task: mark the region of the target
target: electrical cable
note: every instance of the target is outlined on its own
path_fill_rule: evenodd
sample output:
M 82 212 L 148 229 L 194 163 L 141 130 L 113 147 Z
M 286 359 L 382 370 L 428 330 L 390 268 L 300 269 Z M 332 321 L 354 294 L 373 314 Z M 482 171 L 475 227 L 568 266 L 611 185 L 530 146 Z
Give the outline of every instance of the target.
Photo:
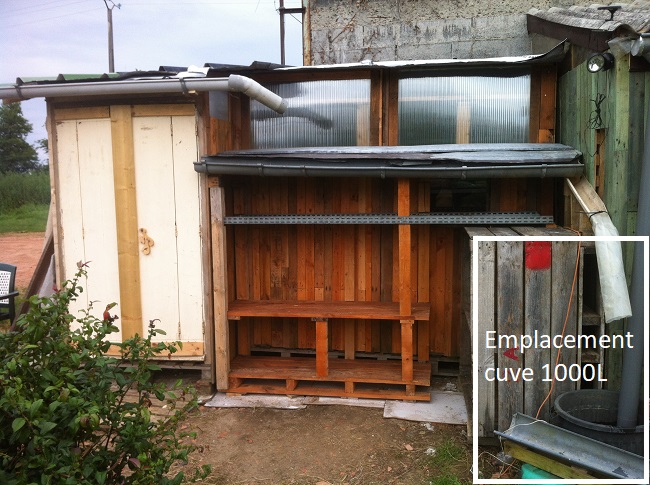
M 566 313 L 561 335 L 563 339 L 564 337 L 570 315 L 573 299 L 575 292 L 575 288 L 579 271 L 580 255 L 582 245 L 582 241 L 578 241 L 576 261 L 573 278 L 569 300 Z M 553 373 L 553 377 L 551 383 L 548 393 L 539 408 L 535 417 L 537 420 L 544 406 L 550 398 L 554 389 L 556 379 L 555 373 Z M 557 354 L 555 366 L 559 365 L 562 350 L 560 347 Z M 574 229 L 568 228 L 570 230 L 574 232 L 580 237 L 580 233 Z

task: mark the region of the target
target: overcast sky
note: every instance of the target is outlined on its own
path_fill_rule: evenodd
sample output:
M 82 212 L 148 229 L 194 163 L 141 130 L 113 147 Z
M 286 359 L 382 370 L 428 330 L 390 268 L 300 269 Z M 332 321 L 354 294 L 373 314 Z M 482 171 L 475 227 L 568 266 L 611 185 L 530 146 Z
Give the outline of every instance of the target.
M 280 63 L 280 53 L 278 0 L 116 0 L 113 12 L 115 71 L 155 70 L 162 65 L 180 66 L 201 65 L 207 62 L 249 65 L 254 60 Z M 107 8 L 103 0 L 0 0 L 0 83 L 14 83 L 17 77 L 42 76 L 55 76 L 61 73 L 108 73 Z M 286 63 L 292 65 L 302 65 L 300 16 L 286 16 Z M 23 113 L 33 123 L 34 131 L 31 142 L 45 137 L 45 102 L 41 99 L 22 102 Z M 300 7 L 300 0 L 285 0 L 285 7 Z

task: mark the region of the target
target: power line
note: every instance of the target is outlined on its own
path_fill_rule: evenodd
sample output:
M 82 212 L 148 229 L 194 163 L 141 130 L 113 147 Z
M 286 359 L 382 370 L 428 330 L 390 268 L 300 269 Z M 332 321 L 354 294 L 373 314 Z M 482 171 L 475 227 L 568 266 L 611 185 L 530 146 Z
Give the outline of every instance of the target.
M 86 13 L 92 12 L 98 10 L 99 7 L 81 11 L 69 12 L 68 13 L 52 17 L 43 18 L 39 19 L 33 19 L 28 21 L 5 25 L 6 28 L 13 27 L 18 27 L 32 24 L 42 22 L 46 22 L 57 19 L 62 18 L 69 17 Z
M 58 9 L 82 3 L 89 3 L 85 0 L 79 0 L 67 2 L 62 2 L 55 0 L 38 5 L 31 5 L 8 9 L 9 10 L 3 13 L 3 17 L 28 15 L 54 9 Z

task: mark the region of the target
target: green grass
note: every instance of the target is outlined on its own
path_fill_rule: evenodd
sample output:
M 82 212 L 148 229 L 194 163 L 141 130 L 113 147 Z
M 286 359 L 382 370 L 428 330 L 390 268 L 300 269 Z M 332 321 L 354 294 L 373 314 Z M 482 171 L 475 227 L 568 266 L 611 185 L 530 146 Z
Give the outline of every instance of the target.
M 436 478 L 431 480 L 430 485 L 470 485 L 471 481 L 460 479 L 457 476 L 467 476 L 469 470 L 471 466 L 471 457 L 468 448 L 457 443 L 449 439 L 437 448 L 436 453 L 429 461 L 429 467 L 435 471 Z
M 0 213 L 0 234 L 12 232 L 41 232 L 45 231 L 48 216 L 49 204 L 27 204 L 15 209 L 11 209 Z

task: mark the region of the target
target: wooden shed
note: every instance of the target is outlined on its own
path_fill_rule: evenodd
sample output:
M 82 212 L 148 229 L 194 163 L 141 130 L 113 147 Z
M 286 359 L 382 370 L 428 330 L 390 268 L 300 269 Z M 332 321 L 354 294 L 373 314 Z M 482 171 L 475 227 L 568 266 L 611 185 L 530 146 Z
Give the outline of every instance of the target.
M 150 320 L 167 331 L 166 339 L 184 341 L 183 350 L 172 358 L 200 362 L 218 389 L 239 394 L 245 392 L 393 398 L 427 401 L 431 373 L 440 371 L 446 362 L 458 362 L 461 328 L 461 263 L 467 226 L 542 226 L 564 223 L 563 179 L 583 173 L 579 151 L 555 143 L 556 63 L 564 56 L 564 45 L 545 55 L 486 60 L 417 61 L 294 68 L 260 65 L 242 68 L 207 65 L 206 81 L 236 74 L 249 76 L 288 101 L 287 113 L 279 116 L 242 93 L 183 88 L 179 94 L 155 91 L 105 95 L 79 95 L 79 81 L 57 81 L 66 94 L 47 95 L 58 281 L 70 278 L 79 260 L 92 260 L 83 307 L 88 301 L 118 302 L 122 338 L 143 332 Z M 129 83 L 144 85 L 148 81 L 129 78 Z M 157 76 L 175 77 L 162 69 Z

